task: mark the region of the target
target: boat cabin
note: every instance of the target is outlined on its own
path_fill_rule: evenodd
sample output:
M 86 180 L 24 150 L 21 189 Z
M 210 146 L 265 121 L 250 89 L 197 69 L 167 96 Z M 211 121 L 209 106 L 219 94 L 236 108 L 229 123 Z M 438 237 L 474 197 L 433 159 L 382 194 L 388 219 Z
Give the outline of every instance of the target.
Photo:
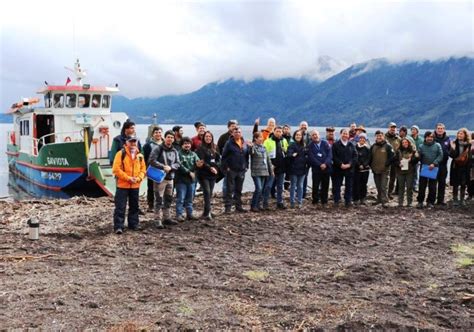
M 37 156 L 42 146 L 49 144 L 53 144 L 73 142 L 83 142 L 87 138 L 90 143 L 90 152 L 89 159 L 101 159 L 108 160 L 108 154 L 111 147 L 113 137 L 119 134 L 123 123 L 127 120 L 127 115 L 123 113 L 111 113 L 112 95 L 120 90 L 115 87 L 93 87 L 87 84 L 68 86 L 46 86 L 37 92 L 44 96 L 44 107 L 32 107 L 40 100 L 29 100 L 13 105 L 10 112 L 14 113 L 14 131 L 17 137 L 20 151 Z M 88 131 L 85 139 L 85 131 Z

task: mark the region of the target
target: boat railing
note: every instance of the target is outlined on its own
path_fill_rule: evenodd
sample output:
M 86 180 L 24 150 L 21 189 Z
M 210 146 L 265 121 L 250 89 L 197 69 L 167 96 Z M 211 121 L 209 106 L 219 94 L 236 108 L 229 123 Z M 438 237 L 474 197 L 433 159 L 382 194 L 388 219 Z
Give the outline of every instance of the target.
M 83 136 L 83 132 L 81 129 L 81 131 L 59 132 L 52 133 L 44 135 L 38 139 L 38 143 L 39 143 L 44 146 L 45 145 L 58 143 L 79 142 L 83 142 L 84 140 Z

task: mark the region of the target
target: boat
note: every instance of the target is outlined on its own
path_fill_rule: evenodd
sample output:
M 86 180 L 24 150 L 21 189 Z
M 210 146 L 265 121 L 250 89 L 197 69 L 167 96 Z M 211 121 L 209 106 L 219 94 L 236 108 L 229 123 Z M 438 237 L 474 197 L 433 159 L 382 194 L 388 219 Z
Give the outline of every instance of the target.
M 13 129 L 7 133 L 7 149 L 9 172 L 43 189 L 57 192 L 62 191 L 71 191 L 95 196 L 99 194 L 114 196 L 116 182 L 113 175 L 109 157 L 113 138 L 120 133 L 123 124 L 128 118 L 127 114 L 111 112 L 113 95 L 119 92 L 118 87 L 94 86 L 81 82 L 86 75 L 77 59 L 73 69 L 67 68 L 75 74 L 75 82 L 70 85 L 71 81 L 68 77 L 64 85 L 49 85 L 45 80 L 45 86 L 37 91 L 41 98 L 25 98 L 13 104 L 7 113 L 13 115 Z M 40 106 L 40 100 L 44 100 L 44 105 Z

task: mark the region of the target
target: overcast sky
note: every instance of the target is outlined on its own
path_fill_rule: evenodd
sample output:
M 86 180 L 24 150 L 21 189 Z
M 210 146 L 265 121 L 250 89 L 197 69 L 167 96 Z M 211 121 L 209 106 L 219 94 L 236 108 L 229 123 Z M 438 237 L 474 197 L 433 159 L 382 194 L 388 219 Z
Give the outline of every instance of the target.
M 209 82 L 235 77 L 249 80 L 259 77 L 269 78 L 298 77 L 314 73 L 318 57 L 326 55 L 346 64 L 361 62 L 374 58 L 385 57 L 395 61 L 410 59 L 436 59 L 452 56 L 461 56 L 474 52 L 474 24 L 473 1 L 323 1 L 160 1 L 82 1 L 73 3 L 62 1 L 29 1 L 15 0 L 2 2 L 0 16 L 1 28 L 0 57 L 1 69 L 0 104 L 3 110 L 21 97 L 29 96 L 46 81 L 62 85 L 69 74 L 63 66 L 72 66 L 74 59 L 79 56 L 83 68 L 88 70 L 87 82 L 93 84 L 119 84 L 122 93 L 128 97 L 157 96 L 190 92 Z

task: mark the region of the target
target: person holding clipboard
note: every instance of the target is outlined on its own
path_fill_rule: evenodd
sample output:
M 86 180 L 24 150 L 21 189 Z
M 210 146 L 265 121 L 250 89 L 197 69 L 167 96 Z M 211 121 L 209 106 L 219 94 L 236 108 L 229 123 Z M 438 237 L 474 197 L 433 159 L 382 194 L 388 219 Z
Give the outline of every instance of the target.
M 443 159 L 443 153 L 441 145 L 435 142 L 433 132 L 427 131 L 424 135 L 424 141 L 419 148 L 419 154 L 421 165 L 419 184 L 419 191 L 417 199 L 418 203 L 417 208 L 423 208 L 423 203 L 425 199 L 426 188 L 428 185 L 428 193 L 427 206 L 433 209 L 436 198 L 437 175 L 440 163 Z

